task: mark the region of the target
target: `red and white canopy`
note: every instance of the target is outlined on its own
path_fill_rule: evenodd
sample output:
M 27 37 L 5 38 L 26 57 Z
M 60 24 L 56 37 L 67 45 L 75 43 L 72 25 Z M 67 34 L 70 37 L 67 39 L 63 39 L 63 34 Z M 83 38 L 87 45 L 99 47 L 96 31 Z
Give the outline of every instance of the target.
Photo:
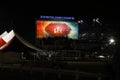
M 7 31 L 3 32 L 0 36 L 0 50 L 1 50 L 8 46 L 13 38 L 14 38 L 15 34 L 13 30 L 12 30 L 8 33 Z
M 46 52 L 40 49 L 32 44 L 25 40 L 15 32 L 13 31 L 15 30 L 12 30 L 9 32 L 6 31 L 4 32 L 0 35 L 0 50 L 3 50 L 10 45 L 13 40 L 14 37 L 16 37 L 22 44 L 31 49 L 33 49 L 39 52 L 43 55 L 46 55 Z M 37 55 L 37 54 L 36 53 L 36 55 Z

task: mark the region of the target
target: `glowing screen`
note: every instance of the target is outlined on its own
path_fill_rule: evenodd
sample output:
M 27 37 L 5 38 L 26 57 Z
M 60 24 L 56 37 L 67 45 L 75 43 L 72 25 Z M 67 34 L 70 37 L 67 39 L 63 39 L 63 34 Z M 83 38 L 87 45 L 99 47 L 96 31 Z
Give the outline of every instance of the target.
M 37 20 L 36 23 L 36 36 L 39 40 L 41 38 L 56 37 L 67 37 L 73 39 L 78 39 L 78 24 L 76 22 L 64 21 L 53 21 L 41 20 Z

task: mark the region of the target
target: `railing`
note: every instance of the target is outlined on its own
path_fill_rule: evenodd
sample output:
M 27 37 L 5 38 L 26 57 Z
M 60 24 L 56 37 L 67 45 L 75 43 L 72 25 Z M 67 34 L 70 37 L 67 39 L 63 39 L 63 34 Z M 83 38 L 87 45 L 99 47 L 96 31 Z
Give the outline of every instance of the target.
M 79 80 L 83 79 L 81 80 L 87 80 L 85 79 L 90 80 L 88 79 L 92 80 L 90 79 L 95 80 L 112 80 L 112 76 L 107 74 L 103 74 L 100 72 L 94 72 L 96 73 L 92 72 L 86 72 L 79 70 L 81 69 L 72 70 L 57 68 L 44 68 L 27 66 L 13 65 L 0 65 L 0 72 L 5 73 L 6 71 L 6 75 L 7 73 L 11 73 L 8 77 L 10 77 L 10 75 L 14 73 L 16 74 L 15 76 L 21 77 L 22 74 L 22 77 L 24 73 L 24 75 L 23 80 L 25 76 L 29 75 L 30 78 L 30 74 L 33 78 L 37 79 L 35 78 L 39 78 L 40 79 L 41 77 L 41 80 L 46 80 L 50 79 L 59 80 L 64 80 L 68 79 L 73 80 Z M 38 76 L 33 76 L 35 75 L 40 75 Z M 21 72 L 21 76 L 20 74 Z M 6 76 L 7 78 L 7 74 Z M 12 76 L 13 78 L 13 75 Z
M 101 54 L 91 53 L 90 51 L 74 50 L 51 50 L 47 52 L 49 60 L 50 59 L 59 60 L 63 60 L 63 61 L 67 60 L 70 61 L 68 60 L 72 61 L 70 60 L 75 61 L 84 61 L 82 60 L 87 61 L 112 61 L 113 57 L 113 55 L 104 55 L 104 53 L 102 53 L 103 56 L 99 55 Z

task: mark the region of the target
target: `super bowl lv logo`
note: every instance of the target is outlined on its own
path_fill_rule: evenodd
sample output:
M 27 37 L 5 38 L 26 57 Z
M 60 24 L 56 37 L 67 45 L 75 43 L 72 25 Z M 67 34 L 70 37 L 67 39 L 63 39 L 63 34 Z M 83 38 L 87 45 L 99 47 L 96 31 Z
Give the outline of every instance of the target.
M 62 28 L 60 26 L 56 26 L 58 27 L 54 28 L 54 33 L 62 33 Z

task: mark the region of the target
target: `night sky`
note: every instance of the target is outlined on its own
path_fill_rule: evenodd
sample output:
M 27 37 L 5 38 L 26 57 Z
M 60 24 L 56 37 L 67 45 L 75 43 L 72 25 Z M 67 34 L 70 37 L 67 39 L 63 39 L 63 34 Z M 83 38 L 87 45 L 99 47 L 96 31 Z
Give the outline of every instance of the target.
M 104 3 L 100 2 L 94 3 L 96 2 L 92 2 L 90 3 L 84 2 L 84 4 L 79 2 L 80 3 L 74 2 L 67 3 L 59 2 L 60 1 L 56 2 L 52 3 L 52 2 L 49 4 L 45 4 L 46 0 L 45 2 L 41 2 L 24 3 L 20 2 L 9 4 L 11 3 L 4 3 L 1 5 L 0 6 L 0 29 L 1 33 L 5 30 L 9 30 L 13 29 L 23 37 L 31 42 L 35 42 L 35 31 L 36 27 L 35 26 L 35 22 L 36 18 L 37 18 L 41 15 L 50 15 L 67 16 L 74 16 L 78 19 L 85 19 L 89 21 L 90 20 L 92 20 L 92 18 L 100 17 L 103 21 L 105 23 L 115 24 L 119 24 L 119 20 L 118 20 L 120 16 L 118 15 L 120 14 L 119 10 L 119 6 L 116 4 L 106 2 Z M 119 28 L 115 27 L 117 31 L 117 29 Z

